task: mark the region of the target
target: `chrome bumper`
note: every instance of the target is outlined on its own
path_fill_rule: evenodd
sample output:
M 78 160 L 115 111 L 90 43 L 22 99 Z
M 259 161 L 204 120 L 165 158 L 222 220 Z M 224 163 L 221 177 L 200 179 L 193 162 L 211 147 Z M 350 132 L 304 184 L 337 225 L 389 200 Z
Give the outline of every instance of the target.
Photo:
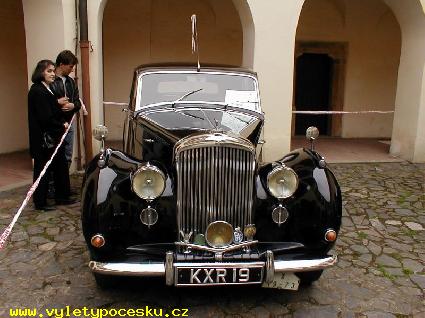
M 167 252 L 165 263 L 145 263 L 141 264 L 127 263 L 105 263 L 93 261 L 89 261 L 89 267 L 93 272 L 106 275 L 127 276 L 137 276 L 158 277 L 165 276 L 167 285 L 174 285 L 174 268 L 180 266 L 187 266 L 187 263 L 173 263 L 173 252 Z M 269 282 L 273 280 L 275 273 L 290 272 L 299 272 L 320 270 L 328 268 L 336 264 L 338 256 L 334 255 L 316 259 L 296 260 L 274 260 L 274 254 L 269 250 L 266 254 L 267 257 L 266 262 L 262 262 L 265 268 L 265 281 Z M 207 267 L 218 263 L 195 263 L 199 266 L 205 266 Z

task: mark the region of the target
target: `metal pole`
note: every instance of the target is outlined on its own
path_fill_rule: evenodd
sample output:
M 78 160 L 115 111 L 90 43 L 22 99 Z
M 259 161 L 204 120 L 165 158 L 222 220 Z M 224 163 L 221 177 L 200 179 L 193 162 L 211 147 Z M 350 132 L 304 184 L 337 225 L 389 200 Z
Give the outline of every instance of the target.
M 81 62 L 82 81 L 82 85 L 83 101 L 86 107 L 88 114 L 84 121 L 84 133 L 86 137 L 85 140 L 85 161 L 86 165 L 93 157 L 92 135 L 91 130 L 91 117 L 90 94 L 90 80 L 89 67 L 90 43 L 88 39 L 88 29 L 87 6 L 87 0 L 80 0 L 79 3 L 80 31 L 80 40 Z

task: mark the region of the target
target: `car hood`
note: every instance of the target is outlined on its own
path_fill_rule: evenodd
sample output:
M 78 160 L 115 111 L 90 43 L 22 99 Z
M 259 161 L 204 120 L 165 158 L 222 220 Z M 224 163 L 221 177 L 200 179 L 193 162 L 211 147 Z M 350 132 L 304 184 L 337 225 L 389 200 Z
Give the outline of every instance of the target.
M 259 138 L 263 124 L 263 118 L 261 114 L 257 114 L 235 110 L 230 110 L 195 108 L 186 108 L 178 108 L 156 109 L 140 113 L 138 117 L 140 124 L 147 126 L 150 130 L 175 143 L 182 138 L 198 132 L 219 132 L 241 136 L 249 140 L 255 145 L 258 143 Z

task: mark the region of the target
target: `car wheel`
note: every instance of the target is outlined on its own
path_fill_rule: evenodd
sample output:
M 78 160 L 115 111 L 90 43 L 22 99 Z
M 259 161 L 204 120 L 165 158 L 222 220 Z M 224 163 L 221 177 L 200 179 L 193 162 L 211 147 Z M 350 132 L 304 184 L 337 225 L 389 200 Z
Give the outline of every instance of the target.
M 308 286 L 312 284 L 315 281 L 319 279 L 323 272 L 323 270 L 317 270 L 319 271 L 300 272 L 295 274 L 300 278 L 300 284 L 304 286 Z
M 115 287 L 118 283 L 118 277 L 114 276 L 110 276 L 94 273 L 93 273 L 97 286 L 101 288 L 102 289 L 109 289 Z

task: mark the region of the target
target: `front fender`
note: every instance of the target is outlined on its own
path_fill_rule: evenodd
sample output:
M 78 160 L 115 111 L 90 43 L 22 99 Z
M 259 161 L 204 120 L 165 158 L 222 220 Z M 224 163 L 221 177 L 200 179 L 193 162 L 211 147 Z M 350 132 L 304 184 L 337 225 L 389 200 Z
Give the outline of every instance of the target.
M 326 253 L 334 244 L 323 239 L 326 231 L 331 228 L 338 232 L 341 224 L 342 206 L 342 201 L 340 188 L 335 177 L 329 167 L 319 167 L 320 156 L 316 153 L 306 149 L 297 149 L 287 155 L 279 161 L 262 166 L 259 170 L 257 181 L 257 193 L 255 221 L 258 230 L 257 237 L 260 241 L 287 241 L 300 242 L 310 249 Z M 282 163 L 291 168 L 297 173 L 299 180 L 299 187 L 292 197 L 283 200 L 279 200 L 273 197 L 268 190 L 267 183 L 267 175 L 275 166 Z M 271 215 L 273 210 L 281 204 L 288 210 L 289 216 L 286 222 L 280 226 L 273 222 Z

